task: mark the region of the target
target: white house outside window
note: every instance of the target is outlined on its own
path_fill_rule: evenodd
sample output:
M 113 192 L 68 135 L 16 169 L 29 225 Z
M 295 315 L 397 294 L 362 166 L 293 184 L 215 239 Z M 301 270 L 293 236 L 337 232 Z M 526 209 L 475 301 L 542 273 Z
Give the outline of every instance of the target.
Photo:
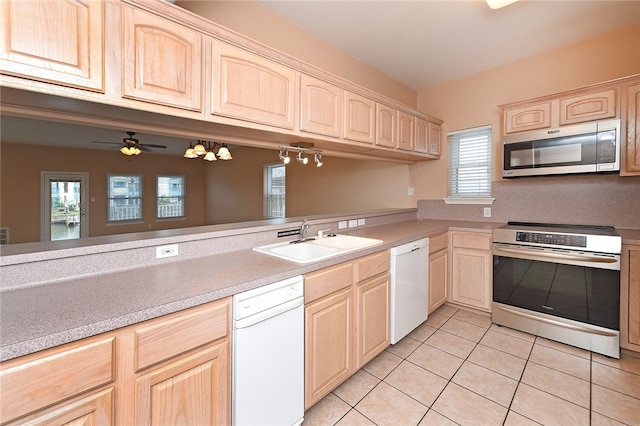
M 142 175 L 110 175 L 108 177 L 108 222 L 121 222 L 142 220 Z
M 173 176 L 165 175 L 157 177 L 157 203 L 156 216 L 158 219 L 169 218 L 177 218 L 185 216 L 185 176 Z
M 492 172 L 492 160 L 491 156 L 492 150 L 492 136 L 491 125 L 475 128 L 452 132 L 448 133 L 448 197 L 445 201 L 449 203 L 470 203 L 489 204 L 493 201 L 491 184 Z

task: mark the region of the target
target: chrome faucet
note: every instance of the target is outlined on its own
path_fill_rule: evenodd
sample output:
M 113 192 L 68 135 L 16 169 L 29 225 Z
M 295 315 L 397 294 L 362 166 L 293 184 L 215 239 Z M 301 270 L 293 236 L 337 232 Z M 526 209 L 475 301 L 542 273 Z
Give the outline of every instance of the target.
M 307 219 L 304 219 L 300 227 L 299 233 L 300 235 L 300 241 L 304 241 L 306 238 L 306 236 L 309 226 L 307 223 Z

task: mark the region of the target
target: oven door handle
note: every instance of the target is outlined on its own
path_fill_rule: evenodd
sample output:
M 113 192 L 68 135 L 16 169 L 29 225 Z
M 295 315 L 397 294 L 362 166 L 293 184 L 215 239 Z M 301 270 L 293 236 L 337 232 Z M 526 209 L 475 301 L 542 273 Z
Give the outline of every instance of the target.
M 546 323 L 568 329 L 575 330 L 592 334 L 610 337 L 614 337 L 618 335 L 618 333 L 611 331 L 600 330 L 578 326 L 578 325 L 569 324 L 559 321 L 534 315 L 499 306 L 496 306 L 494 303 L 493 309 L 501 310 L 508 313 L 537 321 Z
M 573 255 L 566 253 L 533 250 L 520 248 L 516 249 L 493 246 L 493 255 L 500 255 L 501 253 L 508 254 L 514 254 L 521 258 L 531 260 L 544 260 L 544 258 L 550 258 L 556 260 L 574 261 L 601 264 L 613 264 L 620 261 L 615 257 L 602 257 L 583 255 L 585 256 Z

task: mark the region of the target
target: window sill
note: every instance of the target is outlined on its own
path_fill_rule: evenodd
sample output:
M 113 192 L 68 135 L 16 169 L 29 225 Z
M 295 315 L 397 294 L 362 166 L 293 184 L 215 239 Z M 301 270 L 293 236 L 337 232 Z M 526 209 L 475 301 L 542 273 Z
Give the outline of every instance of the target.
M 486 205 L 490 205 L 494 203 L 495 198 L 483 197 L 450 197 L 448 198 L 443 198 L 444 204 L 467 204 Z

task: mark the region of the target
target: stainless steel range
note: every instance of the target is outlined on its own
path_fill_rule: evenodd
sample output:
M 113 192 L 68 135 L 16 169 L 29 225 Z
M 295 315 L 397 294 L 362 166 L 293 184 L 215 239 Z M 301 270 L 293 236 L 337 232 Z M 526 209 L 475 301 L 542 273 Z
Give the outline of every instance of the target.
M 516 329 L 619 359 L 620 261 L 622 240 L 613 227 L 510 222 L 493 231 L 493 295 L 492 318 L 494 323 Z

